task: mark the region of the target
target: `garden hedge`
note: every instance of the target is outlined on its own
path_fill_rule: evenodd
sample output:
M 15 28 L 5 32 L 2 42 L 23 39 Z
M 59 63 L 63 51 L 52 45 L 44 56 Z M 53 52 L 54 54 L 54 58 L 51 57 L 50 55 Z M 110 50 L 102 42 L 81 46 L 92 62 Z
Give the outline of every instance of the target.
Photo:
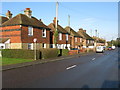
M 45 59 L 49 58 L 58 57 L 58 49 L 54 48 L 49 48 L 47 49 L 40 49 L 41 55 L 41 59 Z
M 6 49 L 2 50 L 2 55 L 3 57 L 12 58 L 19 58 L 30 59 L 34 59 L 34 51 L 33 50 L 29 50 L 19 49 Z
M 3 49 L 2 52 L 2 56 L 8 58 L 17 58 L 30 59 L 34 59 L 34 50 L 20 49 Z M 44 49 L 37 50 L 37 59 L 44 59 L 58 57 L 60 53 L 60 49 L 52 48 L 50 48 L 46 49 L 48 48 Z M 61 56 L 67 56 L 68 55 L 68 51 L 70 50 L 67 49 L 61 49 L 62 53 L 61 51 Z
M 59 56 L 67 56 L 69 54 L 69 50 L 67 49 L 59 49 L 58 52 Z

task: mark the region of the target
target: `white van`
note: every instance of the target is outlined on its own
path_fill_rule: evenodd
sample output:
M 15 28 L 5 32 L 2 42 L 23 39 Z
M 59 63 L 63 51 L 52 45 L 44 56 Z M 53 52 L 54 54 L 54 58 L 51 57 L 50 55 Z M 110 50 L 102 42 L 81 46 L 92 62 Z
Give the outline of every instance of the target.
M 103 54 L 104 50 L 104 47 L 102 46 L 97 46 L 96 48 L 96 52 L 102 52 Z
M 113 51 L 115 48 L 115 46 L 112 46 Z

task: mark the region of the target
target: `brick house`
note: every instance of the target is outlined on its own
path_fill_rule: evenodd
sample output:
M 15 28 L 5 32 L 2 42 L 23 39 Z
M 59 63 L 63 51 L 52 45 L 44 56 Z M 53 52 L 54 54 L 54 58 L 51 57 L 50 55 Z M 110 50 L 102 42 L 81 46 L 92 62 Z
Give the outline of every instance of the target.
M 64 49 L 68 48 L 70 51 L 70 34 L 62 27 L 58 24 L 57 25 L 58 35 L 57 44 L 57 48 L 60 49 Z M 54 38 L 54 33 L 56 29 L 55 30 L 56 17 L 55 17 L 52 24 L 51 22 L 48 26 L 51 30 L 51 34 L 50 37 L 51 35 L 50 40 L 51 48 L 55 48 L 54 40 L 55 36 Z M 58 23 L 58 22 L 57 21 L 57 23 Z
M 83 46 L 84 48 L 89 47 L 93 47 L 94 45 L 94 39 L 87 34 L 85 29 L 84 31 L 81 27 L 77 33 L 81 36 L 82 36 L 83 40 L 82 38 Z
M 68 26 L 66 26 L 65 29 L 66 30 L 70 33 L 70 44 L 71 48 L 76 48 L 81 49 L 82 47 L 82 36 L 81 36 L 70 27 Z
M 44 48 L 49 48 L 50 40 L 50 29 L 40 20 L 39 20 L 36 18 L 32 16 L 32 12 L 29 7 L 24 10 L 24 14 L 19 14 L 3 23 L 2 24 L 0 27 L 0 32 L 2 32 L 2 34 L 0 36 L 2 38 L 8 38 L 10 39 L 10 43 L 9 48 L 12 49 L 33 49 L 34 47 L 34 41 L 32 40 L 37 39 L 36 43 L 37 49 Z M 8 16 L 11 16 L 12 15 L 9 10 L 9 12 L 7 12 Z

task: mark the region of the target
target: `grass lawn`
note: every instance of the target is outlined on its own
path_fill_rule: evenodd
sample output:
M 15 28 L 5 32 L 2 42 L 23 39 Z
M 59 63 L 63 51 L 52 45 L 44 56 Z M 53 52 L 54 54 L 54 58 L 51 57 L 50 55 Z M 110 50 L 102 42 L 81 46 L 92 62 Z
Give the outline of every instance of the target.
M 3 57 L 2 60 L 2 65 L 7 65 L 20 63 L 28 62 L 32 62 L 34 60 L 26 59 L 14 58 L 7 58 Z

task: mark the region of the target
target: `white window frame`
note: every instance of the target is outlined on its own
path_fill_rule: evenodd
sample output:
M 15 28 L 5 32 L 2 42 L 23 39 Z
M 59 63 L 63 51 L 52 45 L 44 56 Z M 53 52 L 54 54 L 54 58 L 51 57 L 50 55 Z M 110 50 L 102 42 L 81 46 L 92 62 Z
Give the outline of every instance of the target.
M 46 37 L 46 33 L 47 33 L 46 29 L 42 29 L 42 37 Z
M 80 38 L 80 42 L 82 42 L 82 38 Z
M 66 34 L 66 41 L 68 41 L 68 34 Z
M 62 33 L 59 33 L 59 40 L 62 40 Z
M 75 37 L 75 42 L 77 42 L 77 37 Z
M 42 43 L 42 47 L 45 48 L 46 48 L 46 43 Z M 44 46 L 43 47 L 43 45 L 44 45 Z
M 33 50 L 33 43 L 28 43 L 28 48 L 29 50 Z M 30 49 L 29 47 L 30 44 Z
M 28 36 L 33 36 L 33 27 L 29 26 L 28 27 Z

